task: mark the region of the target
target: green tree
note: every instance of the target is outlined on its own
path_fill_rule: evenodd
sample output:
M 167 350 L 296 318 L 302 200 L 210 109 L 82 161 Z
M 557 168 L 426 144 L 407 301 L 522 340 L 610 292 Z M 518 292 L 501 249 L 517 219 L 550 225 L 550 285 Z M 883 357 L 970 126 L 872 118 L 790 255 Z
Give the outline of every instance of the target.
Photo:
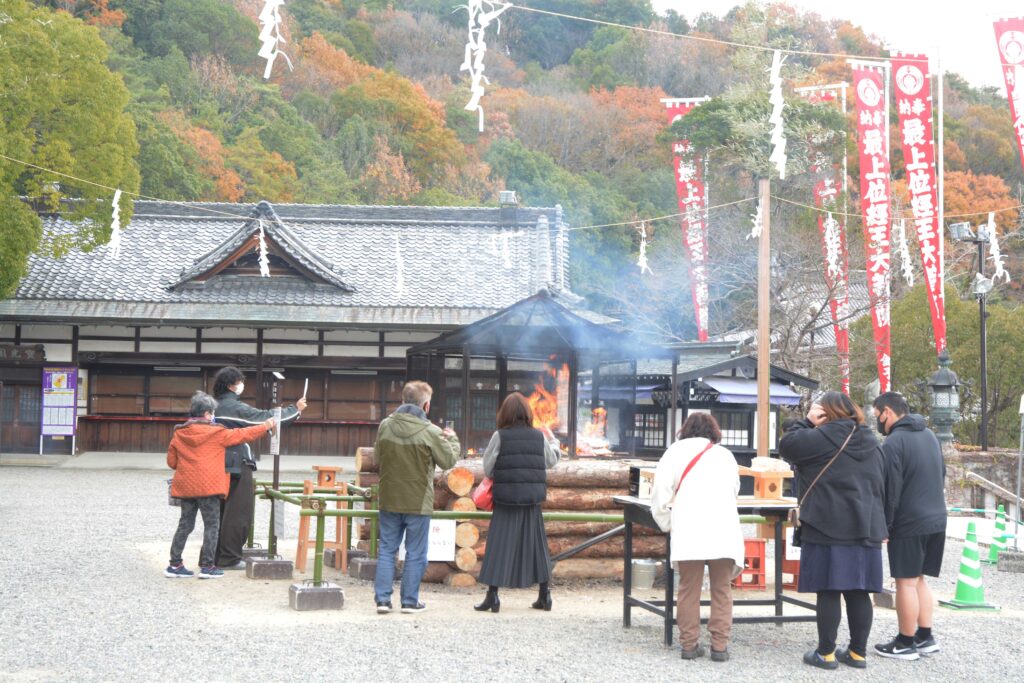
M 34 7 L 24 0 L 10 0 L 3 5 L 9 20 L 0 25 L 0 107 L 0 152 L 7 156 L 92 182 L 82 182 L 5 160 L 0 161 L 0 195 L 3 215 L 0 254 L 0 297 L 8 296 L 24 273 L 29 254 L 41 246 L 41 222 L 29 206 L 13 198 L 26 195 L 43 208 L 56 209 L 64 197 L 80 198 L 70 216 L 77 229 L 46 242 L 46 248 L 58 255 L 75 246 L 87 250 L 109 239 L 112 192 L 91 183 L 137 193 L 139 186 L 139 173 L 134 158 L 138 150 L 134 123 L 125 110 L 129 95 L 120 78 L 106 67 L 107 48 L 96 30 L 67 14 Z M 121 202 L 122 224 L 131 216 L 131 201 L 124 195 Z

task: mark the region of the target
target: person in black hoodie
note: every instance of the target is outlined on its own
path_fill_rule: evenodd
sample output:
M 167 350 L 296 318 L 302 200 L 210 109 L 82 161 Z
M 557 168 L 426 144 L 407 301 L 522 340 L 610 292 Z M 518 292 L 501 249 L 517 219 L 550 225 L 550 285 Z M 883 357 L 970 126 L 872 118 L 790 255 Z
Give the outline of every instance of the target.
M 882 568 L 881 545 L 886 533 L 883 504 L 885 471 L 882 454 L 875 436 L 865 424 L 862 411 L 844 393 L 826 392 L 810 409 L 805 420 L 794 422 L 779 443 L 779 455 L 796 466 L 800 505 L 801 558 L 798 591 L 817 593 L 818 647 L 805 653 L 803 662 L 824 669 L 836 669 L 839 661 L 856 668 L 866 668 L 866 651 L 873 615 L 870 593 L 882 591 Z M 836 640 L 841 614 L 840 596 L 845 599 L 850 630 L 850 643 L 847 649 L 836 650 Z
M 932 634 L 934 598 L 924 576 L 939 576 L 943 559 L 947 513 L 944 492 L 945 465 L 938 440 L 921 415 L 909 414 L 909 407 L 903 396 L 895 392 L 885 392 L 872 402 L 878 430 L 887 436 L 882 449 L 886 458 L 886 497 L 885 510 L 889 541 L 887 548 L 891 574 L 896 584 L 896 605 L 899 627 L 899 634 L 889 643 L 874 645 L 879 656 L 915 661 L 920 655 L 938 652 L 939 648 Z
M 230 486 L 228 496 L 221 503 L 220 530 L 216 555 L 217 566 L 223 569 L 236 570 L 246 569 L 241 551 L 247 538 L 254 510 L 253 481 L 252 473 L 256 468 L 256 463 L 247 444 L 225 448 L 225 469 L 230 475 Z M 215 374 L 214 394 L 218 404 L 215 415 L 216 421 L 230 429 L 242 428 L 263 422 L 273 416 L 272 411 L 255 408 L 239 400 L 244 390 L 244 376 L 238 368 L 228 365 Z M 282 408 L 281 423 L 296 419 L 306 406 L 305 398 L 300 398 L 294 407 Z

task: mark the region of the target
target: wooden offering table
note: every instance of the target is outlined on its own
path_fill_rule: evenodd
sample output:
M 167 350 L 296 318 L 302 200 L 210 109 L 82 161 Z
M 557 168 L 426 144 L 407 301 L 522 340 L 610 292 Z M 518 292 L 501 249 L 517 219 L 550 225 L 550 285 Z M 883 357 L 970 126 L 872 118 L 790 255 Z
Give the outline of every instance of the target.
M 733 606 L 774 606 L 774 615 L 752 616 L 733 616 L 733 623 L 764 623 L 809 622 L 815 620 L 815 615 L 783 615 L 783 608 L 786 603 L 815 611 L 815 604 L 783 594 L 783 578 L 782 565 L 784 552 L 783 529 L 789 510 L 796 507 L 796 499 L 763 499 L 747 496 L 740 496 L 737 502 L 738 513 L 742 515 L 759 515 L 767 518 L 774 527 L 775 558 L 774 596 L 770 599 L 734 599 Z M 674 573 L 671 561 L 671 534 L 665 534 L 667 538 L 666 551 L 665 600 L 646 600 L 632 596 L 633 523 L 660 531 L 651 513 L 650 501 L 630 496 L 616 496 L 613 502 L 624 507 L 625 534 L 623 588 L 623 626 L 628 628 L 631 624 L 631 608 L 638 607 L 664 617 L 664 641 L 666 646 L 673 645 L 674 610 L 675 606 Z M 701 606 L 710 606 L 710 600 L 701 600 Z M 702 624 L 708 620 L 702 617 Z

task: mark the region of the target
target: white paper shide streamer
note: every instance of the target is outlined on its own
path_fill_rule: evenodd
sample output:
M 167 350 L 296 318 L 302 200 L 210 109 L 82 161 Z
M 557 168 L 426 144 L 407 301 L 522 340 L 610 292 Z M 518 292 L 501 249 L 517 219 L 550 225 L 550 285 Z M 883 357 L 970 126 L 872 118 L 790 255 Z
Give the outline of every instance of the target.
M 752 228 L 746 239 L 759 239 L 761 234 L 763 223 L 763 206 L 759 198 L 758 200 L 755 214 L 752 215 Z
M 647 244 L 646 228 L 644 223 L 641 223 L 638 229 L 640 236 L 639 257 L 638 255 L 637 265 L 640 269 L 641 275 L 645 273 L 652 273 L 649 264 L 647 254 L 648 242 Z
M 899 220 L 895 224 L 897 235 L 898 245 L 901 263 L 901 273 L 907 285 L 912 287 L 914 284 L 914 277 L 909 247 L 906 235 L 905 220 Z
M 841 236 L 840 225 L 831 212 L 827 212 L 826 218 L 823 223 L 826 259 L 829 278 L 833 280 L 839 276 L 840 272 Z
M 112 201 L 113 209 L 112 213 L 111 234 L 108 244 L 109 248 L 108 255 L 115 260 L 119 258 L 121 249 L 122 235 L 119 212 L 120 214 L 119 202 L 121 195 L 121 189 L 116 189 Z
M 484 112 L 480 101 L 485 92 L 484 85 L 490 83 L 484 74 L 484 57 L 487 49 L 485 35 L 487 27 L 501 15 L 512 4 L 485 0 L 469 0 L 465 7 L 468 13 L 468 39 L 465 49 L 464 61 L 460 67 L 460 71 L 468 71 L 471 79 L 471 99 L 464 107 L 465 111 L 478 111 L 478 131 L 484 132 Z M 498 30 L 500 33 L 500 21 L 498 21 Z
M 270 277 L 268 248 L 267 247 L 263 223 L 261 219 L 259 222 L 258 248 L 259 254 L 259 264 L 261 277 Z
M 1001 279 L 1007 282 L 1011 281 L 1010 275 L 1005 269 L 1004 257 L 1001 253 L 996 232 L 995 217 L 994 212 L 989 212 L 988 217 L 989 256 L 993 263 L 995 271 L 992 278 L 994 283 Z
M 284 0 L 267 0 L 259 16 L 261 27 L 259 38 L 262 44 L 258 56 L 267 60 L 263 77 L 268 80 L 272 72 L 274 61 L 278 55 L 282 56 L 287 62 L 289 70 L 293 69 L 292 63 L 286 54 L 279 49 L 279 45 L 286 42 L 280 33 L 281 19 L 279 9 L 285 4 Z
M 785 179 L 787 158 L 786 153 L 787 142 L 785 137 L 782 112 L 784 107 L 784 102 L 782 91 L 781 67 L 785 59 L 777 49 L 773 55 L 773 60 L 770 75 L 771 88 L 769 101 L 772 106 L 772 111 L 769 121 L 772 127 L 771 134 L 772 149 L 769 161 L 776 166 L 780 179 Z

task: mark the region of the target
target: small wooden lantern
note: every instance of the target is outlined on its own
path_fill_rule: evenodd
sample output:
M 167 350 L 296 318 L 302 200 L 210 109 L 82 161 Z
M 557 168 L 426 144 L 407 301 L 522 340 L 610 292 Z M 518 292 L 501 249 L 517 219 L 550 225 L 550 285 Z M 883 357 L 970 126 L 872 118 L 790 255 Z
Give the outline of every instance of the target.
M 741 466 L 738 471 L 742 475 L 754 477 L 754 498 L 765 500 L 783 500 L 783 480 L 794 476 L 792 471 L 767 471 L 755 470 Z

